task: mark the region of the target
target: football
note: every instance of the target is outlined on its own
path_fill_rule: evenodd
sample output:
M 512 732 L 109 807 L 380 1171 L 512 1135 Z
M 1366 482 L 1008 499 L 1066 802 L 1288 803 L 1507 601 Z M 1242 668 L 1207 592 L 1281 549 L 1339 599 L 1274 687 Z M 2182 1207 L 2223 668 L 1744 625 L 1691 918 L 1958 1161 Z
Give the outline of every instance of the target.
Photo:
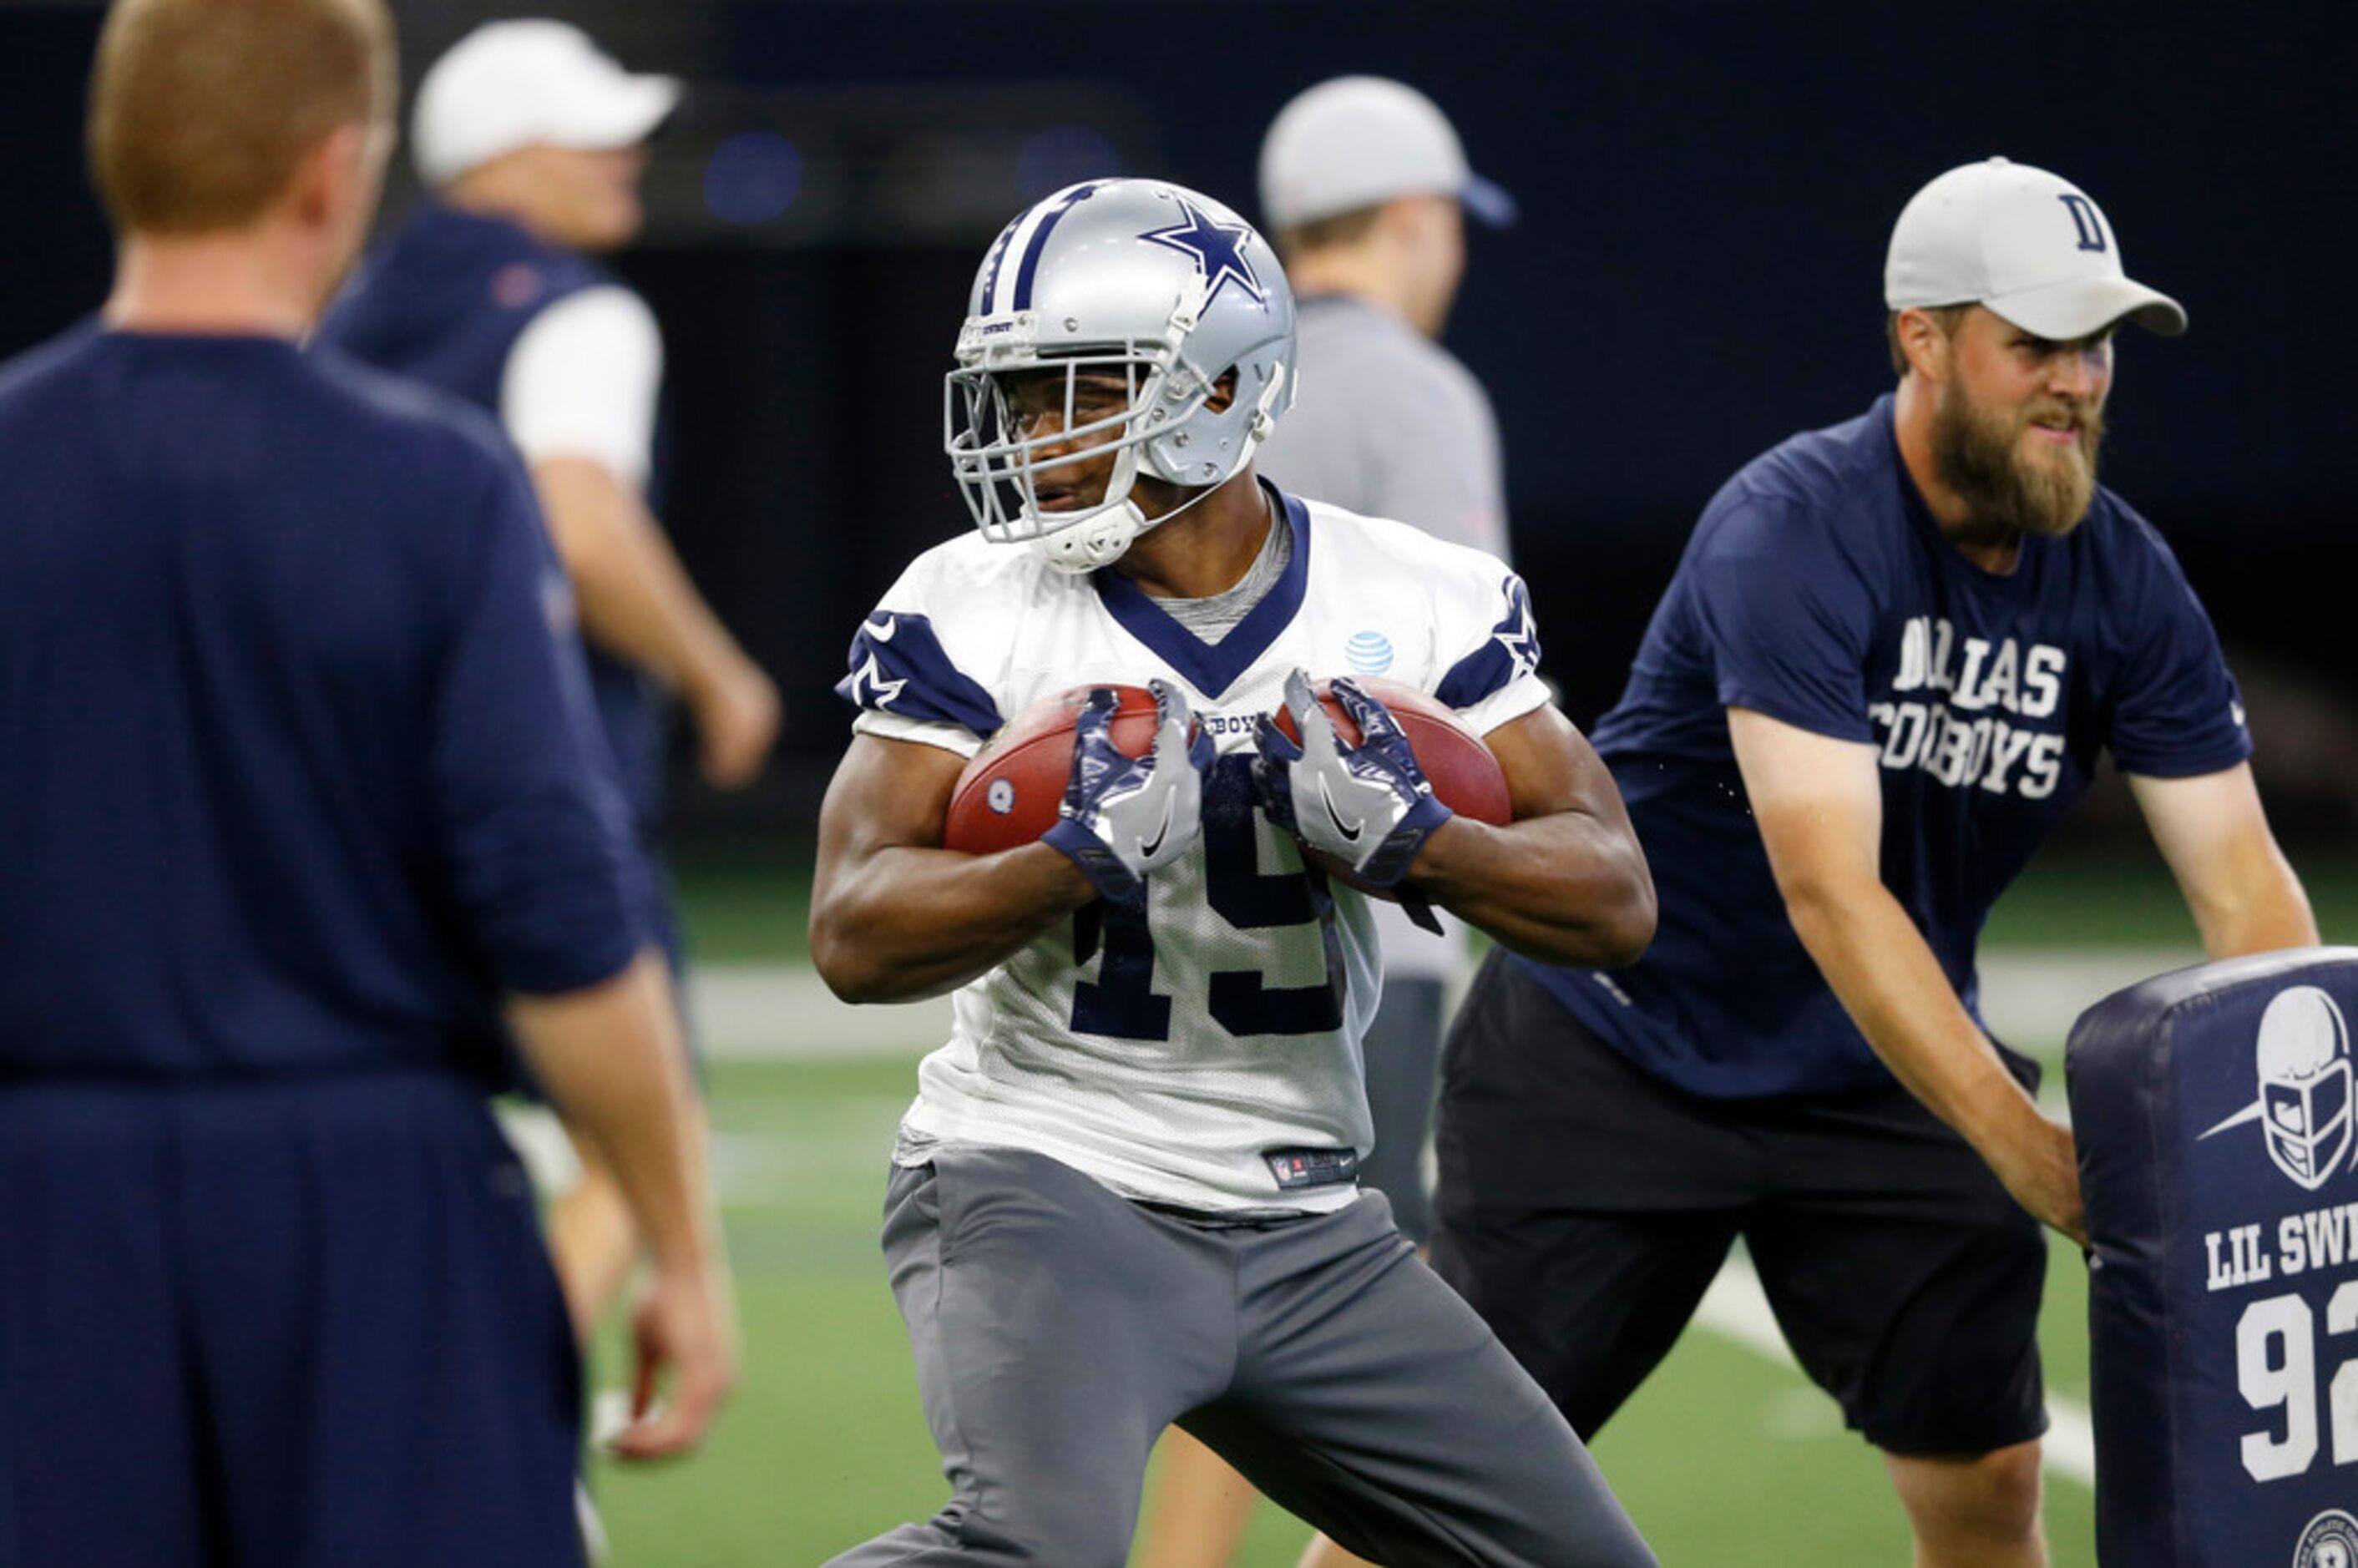
M 1497 827 L 1512 821 L 1511 799 L 1502 769 L 1485 743 L 1444 703 L 1413 687 L 1375 677 L 1353 676 L 1360 690 L 1382 702 L 1400 725 L 1436 795 L 1455 812 Z M 1314 690 L 1345 745 L 1356 745 L 1360 739 L 1358 728 L 1325 680 L 1317 682 Z M 1298 743 L 1300 737 L 1292 715 L 1281 705 L 1275 718 L 1279 730 Z
M 965 767 L 954 787 L 944 831 L 944 847 L 973 855 L 993 853 L 1035 841 L 1055 823 L 1071 772 L 1075 719 L 1092 687 L 1084 684 L 1043 699 L 1017 715 Z M 1511 807 L 1504 773 L 1485 744 L 1444 704 L 1412 687 L 1373 677 L 1357 677 L 1362 689 L 1384 703 L 1402 728 L 1436 795 L 1455 811 L 1497 826 L 1511 820 Z M 1115 747 L 1131 756 L 1144 756 L 1152 747 L 1155 727 L 1155 699 L 1143 687 L 1116 685 L 1119 704 L 1109 730 Z M 1323 681 L 1315 692 L 1346 744 L 1357 744 L 1359 730 Z M 1281 708 L 1276 719 L 1282 731 L 1299 740 L 1292 717 Z
M 973 854 L 990 854 L 1035 841 L 1055 824 L 1073 766 L 1075 720 L 1093 687 L 1106 682 L 1076 687 L 1039 701 L 1014 717 L 967 765 L 954 787 L 944 833 L 944 848 Z M 1152 694 L 1142 687 L 1116 685 L 1119 704 L 1109 732 L 1115 746 L 1130 756 L 1143 756 L 1152 748 L 1157 714 Z

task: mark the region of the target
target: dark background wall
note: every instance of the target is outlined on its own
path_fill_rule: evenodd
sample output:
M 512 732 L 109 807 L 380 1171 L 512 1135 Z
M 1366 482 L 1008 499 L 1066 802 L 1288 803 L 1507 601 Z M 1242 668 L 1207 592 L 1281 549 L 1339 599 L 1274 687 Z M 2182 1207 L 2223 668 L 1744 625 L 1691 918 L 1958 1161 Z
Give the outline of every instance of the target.
M 2244 674 L 2283 812 L 2318 833 L 2346 831 L 2358 783 L 2358 643 L 2344 602 L 2358 563 L 2349 498 L 2358 444 L 2353 317 L 2358 22 L 2350 6 L 1868 5 L 1814 0 L 1674 0 L 1625 6 L 1122 0 L 557 3 L 635 65 L 686 74 L 699 91 L 657 152 L 648 242 L 621 261 L 664 316 L 672 352 L 676 476 L 668 520 L 699 580 L 787 691 L 793 718 L 784 764 L 763 792 L 737 802 L 685 793 L 685 827 L 708 834 L 801 823 L 845 732 L 828 688 L 858 617 L 914 551 L 967 524 L 939 455 L 940 380 L 974 262 L 1006 216 L 1065 180 L 1113 171 L 1168 175 L 1253 211 L 1253 157 L 1266 121 L 1293 91 L 1339 70 L 1371 70 L 1415 82 L 1451 111 L 1476 165 L 1521 198 L 1518 229 L 1473 236 L 1470 275 L 1448 341 L 1492 389 L 1505 434 L 1516 548 L 1537 597 L 1552 675 L 1584 721 L 1607 705 L 1693 515 L 1731 470 L 1788 432 L 1848 416 L 1886 385 L 1879 276 L 1888 226 L 1910 191 L 1945 167 L 1999 152 L 2064 172 L 2105 206 L 2133 275 L 2180 297 L 2193 320 L 2184 340 L 2124 339 L 2105 476 L 2177 544 Z M 0 5 L 0 195 L 16 221 L 0 243 L 0 351 L 15 351 L 93 308 L 106 282 L 106 239 L 80 173 L 79 124 L 95 7 Z M 503 12 L 440 1 L 399 5 L 410 77 L 468 25 Z

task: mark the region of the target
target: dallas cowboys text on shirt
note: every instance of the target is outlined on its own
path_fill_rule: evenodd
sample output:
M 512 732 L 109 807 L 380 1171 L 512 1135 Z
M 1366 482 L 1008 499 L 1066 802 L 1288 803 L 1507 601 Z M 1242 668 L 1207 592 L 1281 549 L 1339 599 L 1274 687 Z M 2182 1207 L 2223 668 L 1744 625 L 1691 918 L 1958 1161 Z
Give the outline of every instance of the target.
M 1958 636 L 1946 618 L 1918 616 L 1905 623 L 1898 672 L 1891 687 L 1893 700 L 1871 703 L 1868 715 L 1882 737 L 1880 763 L 1890 770 L 1920 769 L 1945 787 L 1970 787 L 2039 800 L 2053 795 L 2061 779 L 2066 741 L 2059 727 L 2068 654 L 2055 644 Z M 2030 719 L 2056 723 L 2056 730 L 2028 723 Z

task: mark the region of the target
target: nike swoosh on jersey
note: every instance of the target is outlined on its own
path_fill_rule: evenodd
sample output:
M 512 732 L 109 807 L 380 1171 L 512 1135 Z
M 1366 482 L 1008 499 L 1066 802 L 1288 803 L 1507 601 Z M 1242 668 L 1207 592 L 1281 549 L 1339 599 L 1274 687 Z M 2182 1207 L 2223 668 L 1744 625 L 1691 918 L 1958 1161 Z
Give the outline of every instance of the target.
M 1163 845 L 1168 834 L 1174 813 L 1174 803 L 1167 791 L 1164 797 L 1164 810 L 1162 822 L 1151 841 L 1141 840 L 1139 845 L 1139 852 L 1141 858 L 1152 858 Z
M 1336 829 L 1347 842 L 1356 844 L 1362 835 L 1363 826 L 1347 824 L 1341 816 L 1331 796 L 1325 779 L 1322 776 L 1319 780 L 1319 785 L 1321 799 Z

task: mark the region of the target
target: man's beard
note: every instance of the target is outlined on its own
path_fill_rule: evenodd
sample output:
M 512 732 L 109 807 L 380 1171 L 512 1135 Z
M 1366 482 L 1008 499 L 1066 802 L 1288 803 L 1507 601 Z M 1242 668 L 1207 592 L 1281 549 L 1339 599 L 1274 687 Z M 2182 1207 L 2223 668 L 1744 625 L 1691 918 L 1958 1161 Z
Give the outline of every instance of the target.
M 1966 503 L 1974 516 L 1971 532 L 1996 544 L 2027 533 L 2053 537 L 2067 535 L 2084 517 L 2093 496 L 2104 423 L 2101 406 L 2087 403 L 2039 399 L 2016 413 L 1981 407 L 1961 388 L 1952 385 L 1936 404 L 1931 432 L 1932 453 L 1939 479 Z M 2021 438 L 2031 424 L 2042 418 L 2072 422 L 2077 441 L 2071 447 L 2055 449 L 2056 461 L 2039 461 L 2021 452 Z

